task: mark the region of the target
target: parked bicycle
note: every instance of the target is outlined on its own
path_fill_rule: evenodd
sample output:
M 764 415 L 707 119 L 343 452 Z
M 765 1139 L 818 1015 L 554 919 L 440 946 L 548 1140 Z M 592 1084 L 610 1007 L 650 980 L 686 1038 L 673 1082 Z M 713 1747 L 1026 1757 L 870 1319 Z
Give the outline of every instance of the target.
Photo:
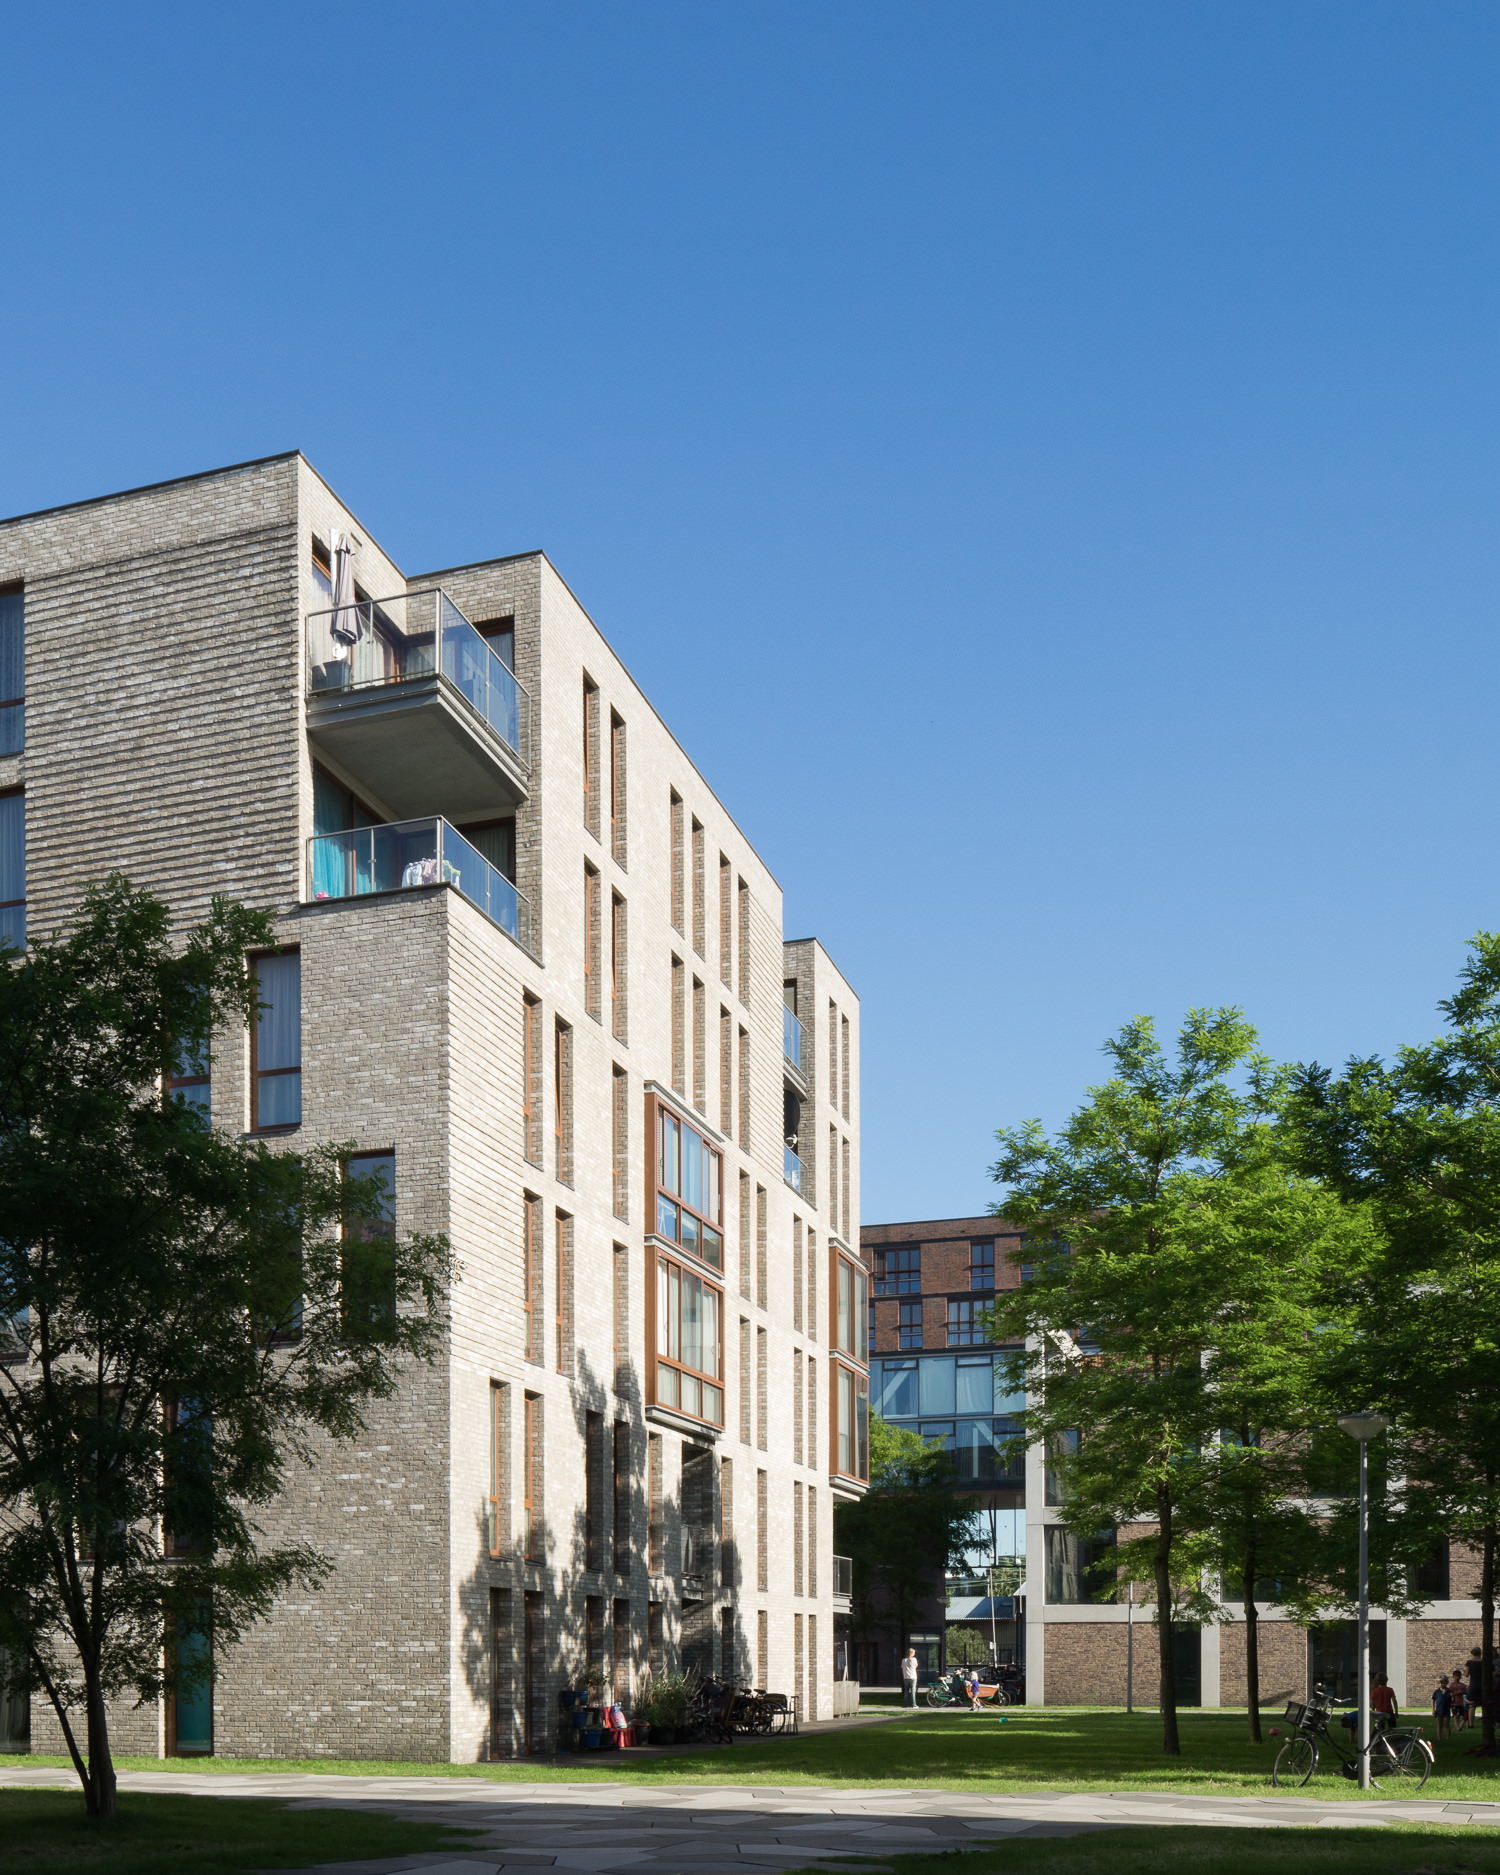
M 1417 1726 L 1381 1726 L 1372 1735 L 1366 1747 L 1349 1751 L 1331 1730 L 1332 1710 L 1323 1689 L 1316 1689 L 1308 1703 L 1290 1702 L 1284 1716 L 1293 1724 L 1294 1734 L 1281 1748 L 1273 1765 L 1272 1780 L 1277 1787 L 1304 1787 L 1318 1770 L 1321 1749 L 1329 1745 L 1340 1760 L 1339 1774 L 1357 1778 L 1360 1757 L 1368 1754 L 1371 1785 L 1397 1781 L 1414 1790 L 1423 1787 L 1433 1766 L 1433 1752 Z

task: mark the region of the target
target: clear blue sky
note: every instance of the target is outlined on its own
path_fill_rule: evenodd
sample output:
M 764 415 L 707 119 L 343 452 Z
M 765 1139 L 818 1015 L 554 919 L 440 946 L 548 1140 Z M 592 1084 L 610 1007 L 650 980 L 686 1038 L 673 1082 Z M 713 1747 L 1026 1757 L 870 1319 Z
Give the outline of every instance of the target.
M 985 1206 L 994 1127 L 1035 1114 L 1056 1124 L 1100 1071 L 1099 1041 L 1137 1010 L 1172 1024 L 1189 1003 L 1242 1003 L 1276 1055 L 1331 1060 L 1429 1035 L 1470 931 L 1500 924 L 1495 832 L 1500 9 L 1491 4 L 930 4 L 546 5 L 9 8 L 0 28 L 7 105 L 0 176 L 0 512 L 10 513 L 299 446 L 410 569 L 545 547 L 783 881 L 789 934 L 818 933 L 863 997 L 866 1221 L 958 1214 Z

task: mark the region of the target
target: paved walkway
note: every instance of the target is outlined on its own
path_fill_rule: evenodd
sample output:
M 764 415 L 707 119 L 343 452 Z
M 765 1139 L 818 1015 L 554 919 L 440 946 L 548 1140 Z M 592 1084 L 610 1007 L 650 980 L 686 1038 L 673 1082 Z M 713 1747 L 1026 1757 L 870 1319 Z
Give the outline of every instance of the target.
M 503 1783 L 474 1779 L 162 1771 L 120 1773 L 121 1788 L 232 1797 L 275 1797 L 305 1808 L 370 1808 L 416 1820 L 437 1820 L 486 1832 L 477 1845 L 453 1852 L 318 1866 L 317 1875 L 497 1875 L 497 1871 L 553 1868 L 600 1875 L 732 1875 L 819 1866 L 830 1871 L 852 1856 L 861 1875 L 873 1875 L 881 1856 L 972 1847 L 1018 1837 L 1070 1836 L 1124 1824 L 1347 1827 L 1405 1820 L 1500 1826 L 1500 1804 L 1416 1799 L 1351 1802 L 1281 1796 L 1217 1798 L 1172 1795 L 1039 1793 L 982 1795 L 925 1789 L 684 1785 L 650 1790 L 635 1784 Z M 22 1763 L 0 1768 L 0 1790 L 24 1786 L 77 1787 L 71 1773 Z

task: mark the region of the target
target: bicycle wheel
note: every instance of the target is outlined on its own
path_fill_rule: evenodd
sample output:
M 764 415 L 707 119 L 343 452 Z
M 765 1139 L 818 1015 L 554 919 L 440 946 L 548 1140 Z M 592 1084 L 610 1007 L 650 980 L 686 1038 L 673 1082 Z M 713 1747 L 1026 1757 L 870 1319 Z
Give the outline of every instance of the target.
M 1371 1749 L 1371 1780 L 1373 1784 L 1400 1783 L 1404 1789 L 1417 1790 L 1424 1785 L 1431 1771 L 1433 1759 L 1430 1747 L 1420 1735 L 1412 1733 L 1389 1736 L 1379 1741 Z
M 926 1691 L 926 1702 L 930 1708 L 940 1708 L 949 1704 L 951 1696 L 939 1687 L 931 1685 Z
M 1290 1740 L 1281 1749 L 1273 1765 L 1272 1782 L 1276 1787 L 1301 1787 L 1307 1784 L 1315 1772 L 1318 1764 L 1318 1754 L 1316 1744 L 1304 1735 Z

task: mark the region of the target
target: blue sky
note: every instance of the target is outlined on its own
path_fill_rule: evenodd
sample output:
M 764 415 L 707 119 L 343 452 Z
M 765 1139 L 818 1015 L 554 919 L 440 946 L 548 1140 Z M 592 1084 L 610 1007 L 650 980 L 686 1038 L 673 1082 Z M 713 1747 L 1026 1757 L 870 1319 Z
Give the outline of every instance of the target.
M 1429 1035 L 1473 929 L 1500 925 L 1496 855 L 1497 154 L 1500 11 L 1486 5 L 931 4 L 577 5 L 9 9 L 0 24 L 8 104 L 0 168 L 0 512 L 11 513 L 298 446 L 412 570 L 541 546 L 551 555 L 784 883 L 788 934 L 818 933 L 863 997 L 866 1221 L 962 1214 L 987 1204 L 993 1128 L 1034 1115 L 1058 1123 L 1101 1070 L 1100 1040 L 1139 1010 L 1170 1026 L 1188 1004 L 1239 1002 L 1277 1056 L 1331 1060 Z

